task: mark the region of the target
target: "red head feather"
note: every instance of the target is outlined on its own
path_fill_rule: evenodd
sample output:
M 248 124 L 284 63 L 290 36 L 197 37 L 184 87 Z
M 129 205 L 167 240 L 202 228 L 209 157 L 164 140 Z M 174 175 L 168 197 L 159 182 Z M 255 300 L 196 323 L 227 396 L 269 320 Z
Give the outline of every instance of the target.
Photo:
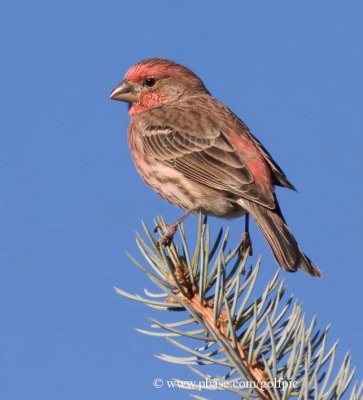
M 145 59 L 134 65 L 127 71 L 125 78 L 128 82 L 136 83 L 150 77 L 158 79 L 169 77 L 173 77 L 185 82 L 197 84 L 205 89 L 204 85 L 197 75 L 187 68 L 173 61 L 157 58 L 152 58 L 150 59 Z

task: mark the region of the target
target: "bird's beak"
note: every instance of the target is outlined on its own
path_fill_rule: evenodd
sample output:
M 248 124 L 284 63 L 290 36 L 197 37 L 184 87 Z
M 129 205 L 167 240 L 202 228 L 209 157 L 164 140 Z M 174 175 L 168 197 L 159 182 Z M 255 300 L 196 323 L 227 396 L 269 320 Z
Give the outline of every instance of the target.
M 115 87 L 110 96 L 110 99 L 122 101 L 130 103 L 137 102 L 139 99 L 139 93 L 135 90 L 134 86 L 124 79 L 122 82 L 121 82 Z

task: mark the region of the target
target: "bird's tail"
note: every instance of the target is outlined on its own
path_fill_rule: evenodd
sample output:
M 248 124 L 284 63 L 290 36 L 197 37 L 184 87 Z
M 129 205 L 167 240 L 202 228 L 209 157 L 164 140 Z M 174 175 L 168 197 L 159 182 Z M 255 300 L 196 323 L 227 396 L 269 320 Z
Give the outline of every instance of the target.
M 278 204 L 274 210 L 268 209 L 255 203 L 243 200 L 244 207 L 250 212 L 269 244 L 279 265 L 287 271 L 294 272 L 300 267 L 305 272 L 315 277 L 321 277 L 321 272 L 301 250 L 285 221 Z

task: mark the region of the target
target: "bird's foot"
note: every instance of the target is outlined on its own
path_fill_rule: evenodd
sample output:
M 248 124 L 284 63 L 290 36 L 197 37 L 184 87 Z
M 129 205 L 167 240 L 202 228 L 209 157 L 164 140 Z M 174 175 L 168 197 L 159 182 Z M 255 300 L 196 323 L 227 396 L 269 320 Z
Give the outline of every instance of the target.
M 157 243 L 161 246 L 169 246 L 171 243 L 179 225 L 180 224 L 191 214 L 195 211 L 189 210 L 174 222 L 174 223 L 165 225 L 165 228 L 158 224 L 154 229 L 154 232 L 162 232 L 163 230 L 163 233 L 159 239 Z
M 248 255 L 251 256 L 252 256 L 253 253 L 252 244 L 249 232 L 244 232 L 242 235 L 242 240 L 240 246 L 240 253 L 243 258 L 248 251 Z
M 157 225 L 154 229 L 154 233 L 163 229 L 163 233 L 158 240 L 158 245 L 161 246 L 169 246 L 171 243 L 176 232 L 178 227 L 178 223 L 175 223 L 171 224 L 167 224 L 165 229 L 164 229 L 159 225 Z

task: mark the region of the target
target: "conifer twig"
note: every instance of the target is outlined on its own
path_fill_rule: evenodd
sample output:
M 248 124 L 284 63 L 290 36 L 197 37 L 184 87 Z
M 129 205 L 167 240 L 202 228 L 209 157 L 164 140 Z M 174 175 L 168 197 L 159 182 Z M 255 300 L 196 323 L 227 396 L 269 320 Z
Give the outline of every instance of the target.
M 202 388 L 208 390 L 226 390 L 235 393 L 242 399 L 258 398 L 272 400 L 299 399 L 341 400 L 351 383 L 354 371 L 351 367 L 351 360 L 348 353 L 337 370 L 336 362 L 337 345 L 327 348 L 328 328 L 321 331 L 316 328 L 316 318 L 307 327 L 301 305 L 292 297 L 284 300 L 285 284 L 276 273 L 260 294 L 255 288 L 261 264 L 260 258 L 254 268 L 246 268 L 250 250 L 248 246 L 241 255 L 240 244 L 228 251 L 228 229 L 224 235 L 221 230 L 213 242 L 208 228 L 199 216 L 198 236 L 194 247 L 189 247 L 183 224 L 179 228 L 180 244 L 173 242 L 167 247 L 160 247 L 148 228 L 144 225 L 147 242 L 138 234 L 136 240 L 141 253 L 148 267 L 132 258 L 134 262 L 162 292 L 157 294 L 145 289 L 146 297 L 131 294 L 121 289 L 115 289 L 119 294 L 161 311 L 186 311 L 189 317 L 181 319 L 182 313 L 178 313 L 176 322 L 163 323 L 152 319 L 151 331 L 138 330 L 145 334 L 163 337 L 181 351 L 188 354 L 187 358 L 161 354 L 156 357 L 169 362 L 188 365 L 191 370 L 201 378 L 217 385 Z M 348 399 L 353 400 L 363 399 L 363 383 L 355 382 Z M 174 379 L 180 388 L 200 390 L 201 388 L 179 379 Z M 214 376 L 201 372 L 212 365 L 219 368 L 223 373 Z M 187 346 L 183 339 L 197 341 L 194 348 Z M 158 219 L 155 224 L 165 228 L 164 220 Z M 203 398 L 194 394 L 193 398 Z

